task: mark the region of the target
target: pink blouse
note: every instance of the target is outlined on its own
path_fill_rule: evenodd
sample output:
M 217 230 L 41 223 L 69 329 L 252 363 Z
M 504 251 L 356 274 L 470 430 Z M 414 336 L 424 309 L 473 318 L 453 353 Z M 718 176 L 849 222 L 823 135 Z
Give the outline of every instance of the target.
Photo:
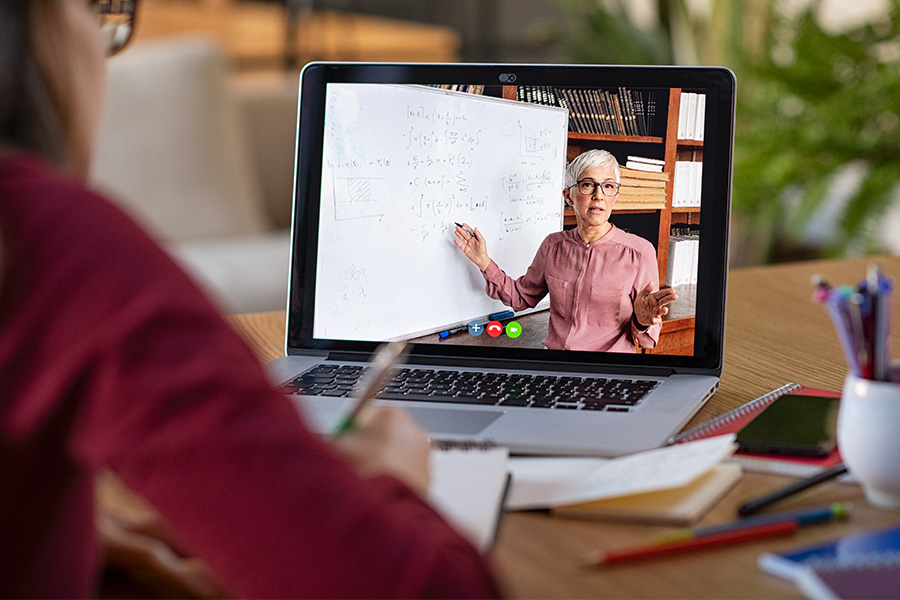
M 602 238 L 591 244 L 584 243 L 575 229 L 550 234 L 543 241 L 526 273 L 514 280 L 492 262 L 484 273 L 487 294 L 518 311 L 533 307 L 549 293 L 550 297 L 550 313 L 548 334 L 543 343 L 550 349 L 624 352 L 635 352 L 634 342 L 645 348 L 653 348 L 658 341 L 661 325 L 654 325 L 643 331 L 637 328 L 632 321 L 634 300 L 639 292 L 652 283 L 654 292 L 658 287 L 658 269 L 655 249 L 648 240 L 614 227 Z

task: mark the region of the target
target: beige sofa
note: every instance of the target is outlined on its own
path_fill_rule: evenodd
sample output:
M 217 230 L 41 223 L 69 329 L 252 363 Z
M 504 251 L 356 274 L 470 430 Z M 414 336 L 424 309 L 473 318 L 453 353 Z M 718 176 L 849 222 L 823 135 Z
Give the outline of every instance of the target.
M 229 71 L 221 47 L 210 37 L 178 37 L 144 42 L 109 60 L 109 94 L 106 118 L 101 131 L 93 176 L 95 185 L 112 196 L 121 206 L 156 236 L 163 245 L 227 312 L 252 312 L 284 309 L 286 303 L 295 129 L 297 110 L 297 76 L 236 79 Z

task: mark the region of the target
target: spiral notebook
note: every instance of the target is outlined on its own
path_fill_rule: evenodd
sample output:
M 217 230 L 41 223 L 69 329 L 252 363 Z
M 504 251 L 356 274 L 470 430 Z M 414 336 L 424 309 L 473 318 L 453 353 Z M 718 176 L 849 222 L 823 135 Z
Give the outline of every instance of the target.
M 787 384 L 690 429 L 670 438 L 669 444 L 681 443 L 727 433 L 737 433 L 770 405 L 778 398 L 785 395 L 796 395 L 834 397 L 840 397 L 840 393 L 806 386 L 793 382 Z M 820 471 L 837 465 L 842 461 L 839 451 L 836 449 L 823 458 L 790 457 L 782 455 L 752 454 L 738 451 L 730 460 L 738 463 L 746 470 L 781 474 L 802 477 L 812 476 Z

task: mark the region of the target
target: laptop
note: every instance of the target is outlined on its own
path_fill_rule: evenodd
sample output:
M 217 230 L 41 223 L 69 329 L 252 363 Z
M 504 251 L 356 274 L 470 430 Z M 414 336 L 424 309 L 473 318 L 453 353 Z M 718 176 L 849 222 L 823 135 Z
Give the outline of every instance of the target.
M 733 73 L 718 67 L 339 63 L 309 63 L 301 72 L 296 153 L 292 252 L 286 331 L 286 356 L 269 364 L 270 376 L 296 403 L 313 430 L 326 433 L 334 427 L 373 351 L 388 340 L 408 341 L 406 361 L 375 399 L 376 404 L 402 405 L 435 440 L 497 444 L 523 454 L 615 456 L 660 446 L 681 429 L 715 391 L 722 369 L 735 90 Z M 540 302 L 517 310 L 488 295 L 482 273 L 454 243 L 458 225 L 481 232 L 491 257 L 513 280 L 524 275 L 546 237 L 572 234 L 578 218 L 565 209 L 562 192 L 566 162 L 591 148 L 609 151 L 622 167 L 621 189 L 609 220 L 622 232 L 648 240 L 655 251 L 660 285 L 674 286 L 680 298 L 671 305 L 655 347 L 649 350 L 631 342 L 610 348 L 567 347 L 548 336 L 553 300 L 564 319 L 570 297 L 558 291 L 579 282 L 558 283 Z M 601 278 L 589 293 L 621 295 L 628 283 L 607 286 Z M 623 314 L 623 335 L 629 340 L 630 297 L 610 308 Z

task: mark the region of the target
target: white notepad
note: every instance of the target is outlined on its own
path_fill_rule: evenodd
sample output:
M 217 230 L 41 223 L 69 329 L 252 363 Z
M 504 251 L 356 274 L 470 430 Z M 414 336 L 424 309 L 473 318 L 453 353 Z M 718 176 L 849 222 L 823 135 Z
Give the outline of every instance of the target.
M 502 513 L 509 479 L 509 464 L 508 449 L 501 447 L 476 446 L 436 449 L 431 454 L 431 484 L 429 490 L 429 502 L 463 535 L 485 554 L 489 551 L 494 542 Z

